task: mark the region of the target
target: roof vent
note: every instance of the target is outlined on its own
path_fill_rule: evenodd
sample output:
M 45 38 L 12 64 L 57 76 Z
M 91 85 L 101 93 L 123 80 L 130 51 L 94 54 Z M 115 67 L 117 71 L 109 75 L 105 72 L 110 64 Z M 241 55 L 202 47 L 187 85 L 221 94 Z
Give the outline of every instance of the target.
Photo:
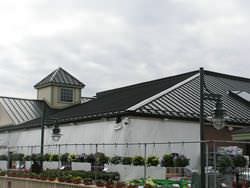
M 229 91 L 229 94 L 234 97 L 242 101 L 242 102 L 246 102 L 250 104 L 250 93 L 249 93 L 245 91 Z

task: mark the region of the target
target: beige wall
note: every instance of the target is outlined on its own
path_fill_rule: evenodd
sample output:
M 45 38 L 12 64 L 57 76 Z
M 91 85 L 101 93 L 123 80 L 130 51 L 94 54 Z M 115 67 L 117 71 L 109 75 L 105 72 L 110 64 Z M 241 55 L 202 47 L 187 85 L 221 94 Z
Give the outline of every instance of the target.
M 79 88 L 73 88 L 73 102 L 64 102 L 60 101 L 60 89 L 63 87 L 55 86 L 49 86 L 49 87 L 38 89 L 38 99 L 45 100 L 47 100 L 46 101 L 50 107 L 55 108 L 61 109 L 62 108 L 68 107 L 72 105 L 80 103 L 81 91 L 81 89 Z
M 2 105 L 0 103 L 0 126 L 10 125 L 14 123 L 13 122 L 7 113 L 4 109 Z

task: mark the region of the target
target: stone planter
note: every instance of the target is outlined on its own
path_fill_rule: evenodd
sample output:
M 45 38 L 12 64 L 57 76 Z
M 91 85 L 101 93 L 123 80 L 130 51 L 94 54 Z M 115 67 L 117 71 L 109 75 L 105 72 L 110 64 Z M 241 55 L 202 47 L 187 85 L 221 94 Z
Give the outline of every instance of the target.
M 72 170 L 79 170 L 90 171 L 91 169 L 91 164 L 90 163 L 80 162 L 72 162 L 71 166 L 72 168 Z

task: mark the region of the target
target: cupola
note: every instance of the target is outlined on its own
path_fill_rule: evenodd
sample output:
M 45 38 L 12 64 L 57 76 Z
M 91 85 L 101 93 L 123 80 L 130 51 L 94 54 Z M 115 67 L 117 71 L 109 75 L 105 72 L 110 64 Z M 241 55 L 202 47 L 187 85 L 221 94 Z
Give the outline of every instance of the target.
M 85 85 L 69 73 L 62 68 L 59 68 L 54 71 L 44 78 L 33 87 L 37 89 L 37 99 L 41 100 L 45 100 L 47 103 L 51 108 L 60 109 L 68 107 L 76 104 L 81 103 L 81 90 Z

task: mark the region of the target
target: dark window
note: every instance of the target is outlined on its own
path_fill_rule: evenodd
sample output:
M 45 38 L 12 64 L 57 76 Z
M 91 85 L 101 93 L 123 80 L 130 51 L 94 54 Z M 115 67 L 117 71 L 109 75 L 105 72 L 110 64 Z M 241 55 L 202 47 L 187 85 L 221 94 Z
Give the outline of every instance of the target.
M 62 102 L 73 102 L 73 89 L 71 88 L 61 88 L 61 92 L 60 99 Z

